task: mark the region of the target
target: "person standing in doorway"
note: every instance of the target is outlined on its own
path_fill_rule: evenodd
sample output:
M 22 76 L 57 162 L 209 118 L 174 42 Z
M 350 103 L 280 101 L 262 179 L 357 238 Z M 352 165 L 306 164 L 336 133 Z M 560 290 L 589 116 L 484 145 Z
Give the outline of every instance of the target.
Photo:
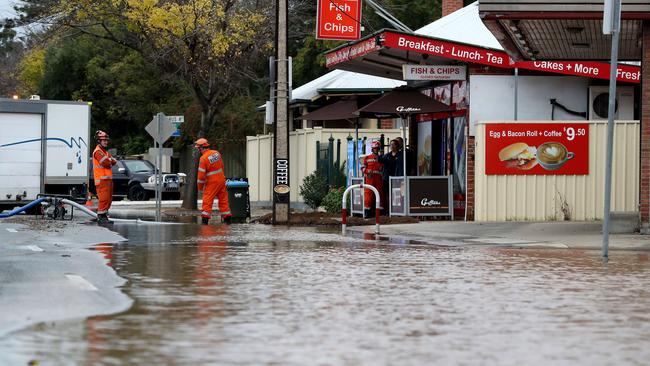
M 388 204 L 385 203 L 388 202 L 390 195 L 389 188 L 390 176 L 397 176 L 397 167 L 402 163 L 401 154 L 399 151 L 399 142 L 395 139 L 391 140 L 389 145 L 390 151 L 384 154 L 379 157 L 379 161 L 383 164 L 383 187 L 384 206 L 387 210 Z M 383 212 L 386 214 L 386 211 Z M 401 168 L 399 171 L 401 172 Z
M 208 140 L 204 138 L 200 138 L 195 142 L 195 146 L 199 151 L 201 155 L 199 163 L 197 179 L 198 191 L 204 191 L 201 216 L 202 216 L 202 224 L 207 225 L 211 217 L 214 198 L 218 198 L 219 211 L 223 222 L 230 225 L 232 215 L 230 211 L 225 177 L 223 160 L 219 152 L 211 149 Z
M 112 203 L 113 189 L 112 168 L 118 161 L 110 155 L 107 149 L 109 140 L 109 136 L 105 131 L 98 130 L 95 134 L 97 145 L 92 154 L 94 182 L 99 201 L 97 213 L 97 217 L 98 223 L 105 223 L 109 222 L 108 217 L 108 211 Z
M 401 137 L 397 137 L 396 139 L 400 145 L 400 150 L 404 150 L 406 157 L 406 175 L 411 176 L 416 175 L 416 163 L 415 158 L 412 151 L 408 148 L 405 145 L 404 139 Z M 401 167 L 399 171 L 403 171 L 403 167 Z M 403 174 L 398 174 L 401 175 Z

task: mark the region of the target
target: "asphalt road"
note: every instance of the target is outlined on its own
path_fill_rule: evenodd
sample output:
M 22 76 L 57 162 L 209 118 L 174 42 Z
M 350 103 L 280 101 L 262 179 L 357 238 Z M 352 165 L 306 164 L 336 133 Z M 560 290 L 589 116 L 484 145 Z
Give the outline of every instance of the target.
M 124 282 L 106 262 L 100 251 L 87 249 L 102 243 L 116 243 L 126 239 L 104 228 L 79 222 L 56 222 L 40 220 L 29 220 L 23 223 L 0 221 L 0 338 L 10 332 L 38 323 L 122 312 L 132 305 L 132 300 L 122 293 L 119 288 Z

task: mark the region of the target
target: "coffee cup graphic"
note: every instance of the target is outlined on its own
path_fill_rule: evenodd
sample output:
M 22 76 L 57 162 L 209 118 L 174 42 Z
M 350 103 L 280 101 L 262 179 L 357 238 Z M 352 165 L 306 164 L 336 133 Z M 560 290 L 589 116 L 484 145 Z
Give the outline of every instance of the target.
M 563 144 L 558 142 L 546 142 L 537 147 L 536 157 L 539 164 L 546 170 L 556 170 L 560 168 L 569 160 L 573 159 L 576 155 L 572 152 L 569 152 Z

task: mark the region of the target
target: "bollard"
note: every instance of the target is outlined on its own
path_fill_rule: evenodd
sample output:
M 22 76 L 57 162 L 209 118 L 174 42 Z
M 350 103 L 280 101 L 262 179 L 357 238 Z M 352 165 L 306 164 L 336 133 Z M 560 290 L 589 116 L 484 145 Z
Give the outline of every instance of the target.
M 375 234 L 380 234 L 380 209 L 378 208 L 376 208 L 375 219 Z M 378 207 L 379 203 L 378 203 L 376 207 Z
M 380 198 L 379 193 L 375 187 L 371 185 L 365 184 L 359 184 L 357 185 L 351 185 L 344 191 L 342 199 L 342 233 L 344 236 L 346 232 L 347 216 L 347 197 L 348 193 L 357 188 L 362 188 L 371 190 L 375 196 L 376 207 L 375 216 L 375 234 L 380 234 Z

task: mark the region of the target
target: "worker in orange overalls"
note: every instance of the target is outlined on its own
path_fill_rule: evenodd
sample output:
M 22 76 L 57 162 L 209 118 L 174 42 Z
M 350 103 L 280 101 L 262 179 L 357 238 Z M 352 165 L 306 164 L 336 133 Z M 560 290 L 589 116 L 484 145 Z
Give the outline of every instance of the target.
M 97 195 L 99 199 L 97 214 L 98 223 L 108 223 L 108 214 L 112 201 L 113 191 L 112 168 L 117 162 L 107 150 L 109 135 L 103 131 L 99 130 L 95 132 L 95 137 L 98 143 L 94 150 L 92 155 L 93 167 L 94 181 Z
M 218 198 L 219 211 L 223 222 L 230 224 L 232 215 L 230 211 L 226 186 L 223 161 L 220 153 L 215 150 L 211 150 L 207 139 L 203 138 L 199 138 L 195 143 L 201 155 L 199 164 L 197 180 L 198 190 L 203 191 L 202 218 L 202 224 L 207 225 L 211 216 L 214 197 Z
M 371 145 L 371 154 L 365 156 L 363 160 L 362 171 L 364 178 L 364 183 L 371 185 L 376 188 L 378 192 L 380 192 L 380 207 L 375 207 L 375 194 L 369 189 L 364 189 L 364 202 L 366 209 L 366 216 L 370 216 L 371 210 L 374 208 L 382 209 L 383 203 L 383 198 L 381 197 L 381 193 L 383 190 L 383 164 L 379 160 L 380 141 L 373 141 Z

